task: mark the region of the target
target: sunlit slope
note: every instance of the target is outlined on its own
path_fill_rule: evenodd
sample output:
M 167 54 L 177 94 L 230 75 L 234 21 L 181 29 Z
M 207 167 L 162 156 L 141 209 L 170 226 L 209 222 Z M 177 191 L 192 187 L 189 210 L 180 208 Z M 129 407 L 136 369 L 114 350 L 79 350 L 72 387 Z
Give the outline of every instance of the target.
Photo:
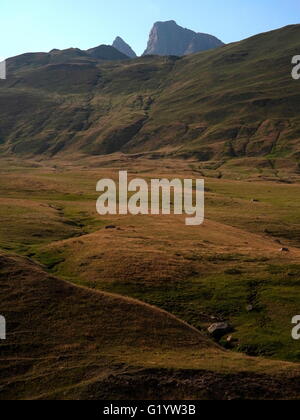
M 94 188 L 100 178 L 118 179 L 118 169 L 130 169 L 129 177 L 133 178 L 140 174 L 147 179 L 185 177 L 199 177 L 196 165 L 184 160 L 155 160 L 106 157 L 85 160 L 88 167 L 64 166 L 59 162 L 39 163 L 1 160 L 0 213 L 0 248 L 9 252 L 20 253 L 41 262 L 55 275 L 89 287 L 133 297 L 166 310 L 206 333 L 207 328 L 215 319 L 228 321 L 234 328 L 234 349 L 249 355 L 299 362 L 299 345 L 291 337 L 291 318 L 298 313 L 300 296 L 299 211 L 298 184 L 285 184 L 277 182 L 254 182 L 206 178 L 206 195 L 205 224 L 191 229 L 185 226 L 184 216 L 98 216 L 95 205 L 98 195 Z M 253 306 L 253 311 L 247 312 L 248 305 Z M 281 248 L 288 248 L 290 252 L 282 252 Z M 221 343 L 226 345 L 226 335 Z M 113 225 L 116 229 L 105 229 Z
M 207 334 L 207 328 L 215 321 L 228 321 L 234 330 L 232 334 L 234 341 L 230 348 L 254 356 L 261 356 L 278 359 L 299 362 L 299 343 L 291 338 L 291 320 L 297 311 L 300 297 L 299 289 L 300 249 L 290 247 L 288 252 L 281 252 L 282 244 L 268 237 L 207 220 L 202 226 L 187 230 L 183 220 L 173 217 L 149 217 L 115 219 L 116 229 L 102 229 L 92 234 L 79 238 L 56 242 L 39 248 L 34 257 L 44 264 L 56 274 L 78 284 L 82 284 L 92 288 L 134 297 L 169 311 Z M 227 346 L 228 333 L 222 340 L 222 345 Z
M 47 63 L 42 56 L 30 55 L 25 63 L 19 60 L 17 66 L 14 59 L 8 62 L 8 80 L 0 82 L 1 140 L 1 152 L 45 155 L 105 154 L 121 151 L 129 153 L 160 151 L 188 156 L 194 155 L 203 161 L 213 159 L 224 160 L 242 156 L 265 156 L 271 159 L 293 157 L 296 162 L 299 158 L 299 119 L 298 112 L 300 101 L 297 82 L 291 78 L 291 58 L 300 51 L 300 25 L 294 25 L 210 51 L 182 58 L 149 56 L 134 60 L 110 63 L 80 56 L 74 52 L 63 55 L 58 62 Z
M 294 55 L 299 54 L 300 46 L 300 25 L 295 25 L 264 34 L 206 53 L 193 55 L 177 61 L 166 87 L 153 107 L 150 120 L 141 131 L 136 139 L 128 145 L 128 150 L 150 150 L 159 147 L 174 147 L 184 154 L 187 150 L 194 151 L 201 160 L 208 160 L 214 157 L 227 159 L 239 156 L 259 156 L 284 157 L 293 155 L 299 159 L 300 144 L 299 139 L 300 130 L 298 110 L 300 103 L 300 86 L 291 76 L 291 60 Z

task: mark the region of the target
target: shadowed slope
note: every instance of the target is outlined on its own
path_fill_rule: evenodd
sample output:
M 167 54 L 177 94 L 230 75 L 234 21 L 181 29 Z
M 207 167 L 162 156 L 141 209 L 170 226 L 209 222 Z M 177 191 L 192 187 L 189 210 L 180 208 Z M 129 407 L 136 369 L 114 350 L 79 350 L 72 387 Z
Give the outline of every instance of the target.
M 125 354 L 133 355 L 137 352 L 164 351 L 188 348 L 200 349 L 208 348 L 217 349 L 216 345 L 203 336 L 198 331 L 165 312 L 133 300 L 80 288 L 49 276 L 39 267 L 24 258 L 0 256 L 0 311 L 7 319 L 7 340 L 0 343 L 1 357 L 1 379 L 2 395 L 24 398 L 51 390 L 51 382 L 55 376 L 55 388 L 73 385 L 94 375 L 103 368 L 112 369 L 115 363 L 120 363 Z
M 1 398 L 31 399 L 36 398 L 78 399 L 121 398 L 194 398 L 199 397 L 228 399 L 242 394 L 247 398 L 258 396 L 263 398 L 286 397 L 292 398 L 298 396 L 297 377 L 299 373 L 296 365 L 264 361 L 224 352 L 195 329 L 163 311 L 130 299 L 80 288 L 50 276 L 26 259 L 1 255 L 0 284 L 0 312 L 6 316 L 8 333 L 7 341 L 0 342 L 1 362 L 0 378 Z M 226 393 L 221 388 L 228 385 Z M 194 368 L 195 372 L 184 370 Z M 176 385 L 170 387 L 170 380 Z M 224 374 L 231 370 L 230 376 Z M 244 372 L 243 377 L 238 372 Z

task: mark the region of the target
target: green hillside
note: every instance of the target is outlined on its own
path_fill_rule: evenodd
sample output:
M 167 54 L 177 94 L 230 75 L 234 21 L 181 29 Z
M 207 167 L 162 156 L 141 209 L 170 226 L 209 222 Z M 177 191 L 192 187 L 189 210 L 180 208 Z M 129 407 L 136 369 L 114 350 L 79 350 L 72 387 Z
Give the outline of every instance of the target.
M 133 153 L 158 152 L 186 157 L 192 156 L 204 161 L 215 159 L 219 160 L 240 157 L 292 158 L 298 163 L 300 155 L 299 137 L 300 127 L 298 112 L 300 101 L 300 84 L 291 77 L 291 58 L 300 52 L 300 25 L 294 25 L 209 51 L 181 58 L 152 56 L 122 61 L 102 61 L 95 48 L 92 55 L 75 49 L 47 54 L 28 54 L 8 60 L 8 79 L 0 82 L 0 107 L 1 117 L 0 134 L 1 154 L 11 153 L 35 155 L 80 154 L 94 155 L 118 152 Z

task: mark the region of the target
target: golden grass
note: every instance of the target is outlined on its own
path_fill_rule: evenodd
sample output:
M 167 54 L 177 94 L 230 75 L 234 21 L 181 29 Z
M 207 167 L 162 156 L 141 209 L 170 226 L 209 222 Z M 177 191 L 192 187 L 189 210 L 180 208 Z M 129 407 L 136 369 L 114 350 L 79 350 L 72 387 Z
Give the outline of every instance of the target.
M 297 360 L 297 344 L 290 339 L 290 321 L 297 308 L 297 275 L 300 262 L 299 238 L 292 234 L 300 228 L 297 219 L 299 206 L 297 192 L 300 184 L 283 184 L 257 179 L 250 181 L 206 177 L 206 221 L 202 227 L 185 227 L 184 216 L 108 216 L 102 219 L 96 212 L 96 183 L 101 177 L 117 179 L 118 169 L 129 169 L 130 177 L 142 176 L 146 178 L 203 177 L 191 161 L 139 159 L 116 155 L 109 157 L 94 157 L 82 162 L 43 161 L 22 163 L 15 160 L 1 160 L 0 212 L 3 222 L 0 227 L 0 241 L 2 249 L 29 256 L 44 264 L 59 280 L 50 276 L 27 260 L 2 255 L 0 312 L 6 314 L 12 329 L 7 343 L 2 344 L 1 377 L 6 396 L 12 398 L 81 398 L 92 395 L 111 397 L 116 392 L 121 397 L 128 396 L 122 387 L 103 395 L 107 382 L 116 384 L 129 372 L 138 379 L 140 370 L 154 369 L 162 384 L 170 372 L 186 371 L 211 372 L 215 375 L 265 375 L 266 389 L 270 389 L 273 376 L 293 378 L 299 374 L 299 364 L 246 356 L 240 353 L 226 351 L 208 339 L 203 330 L 215 319 L 228 318 L 236 329 L 233 335 L 241 349 L 287 360 Z M 166 397 L 204 397 L 192 391 L 190 385 L 175 395 L 166 389 Z M 253 314 L 245 314 L 245 307 L 254 292 L 256 309 Z M 283 246 L 289 247 L 290 253 L 279 252 Z M 104 229 L 113 223 L 117 229 Z M 136 396 L 141 385 L 135 385 Z M 287 386 L 285 398 L 292 389 Z M 80 286 L 73 286 L 62 278 Z M 110 374 L 119 379 L 110 380 Z
M 0 275 L 1 287 L 1 312 L 6 314 L 8 322 L 8 340 L 1 344 L 1 377 L 2 397 L 24 399 L 40 398 L 44 395 L 58 394 L 62 399 L 65 392 L 79 387 L 84 389 L 101 377 L 106 378 L 109 374 L 119 375 L 124 369 L 132 373 L 137 369 L 157 369 L 205 371 L 221 374 L 255 373 L 271 377 L 275 374 L 279 377 L 292 378 L 300 375 L 299 365 L 281 362 L 273 362 L 224 351 L 194 328 L 166 312 L 134 300 L 111 294 L 88 290 L 54 278 L 48 275 L 27 259 L 2 254 Z

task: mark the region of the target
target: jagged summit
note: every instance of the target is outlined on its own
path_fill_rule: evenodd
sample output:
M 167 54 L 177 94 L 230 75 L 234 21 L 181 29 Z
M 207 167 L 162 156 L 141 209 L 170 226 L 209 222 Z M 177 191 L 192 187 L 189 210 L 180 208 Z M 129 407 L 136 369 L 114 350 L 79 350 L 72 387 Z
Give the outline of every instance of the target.
M 219 39 L 209 34 L 198 33 L 180 26 L 173 20 L 163 22 L 156 22 L 153 27 L 150 34 L 147 48 L 143 55 L 171 55 L 182 56 L 199 52 L 215 48 L 224 45 Z
M 120 52 L 131 58 L 136 58 L 137 56 L 135 52 L 133 50 L 122 38 L 118 36 L 113 43 L 113 45 L 112 46 Z

